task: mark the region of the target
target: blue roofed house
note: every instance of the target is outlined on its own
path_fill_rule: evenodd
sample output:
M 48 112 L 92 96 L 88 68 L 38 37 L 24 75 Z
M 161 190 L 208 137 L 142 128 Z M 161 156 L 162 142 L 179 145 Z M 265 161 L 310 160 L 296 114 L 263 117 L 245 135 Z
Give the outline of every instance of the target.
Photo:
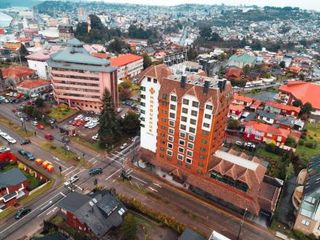
M 238 54 L 235 54 L 230 57 L 227 63 L 227 66 L 234 66 L 240 68 L 242 68 L 247 65 L 251 67 L 251 66 L 255 65 L 256 61 L 256 57 L 251 55 L 247 53 L 242 53 Z

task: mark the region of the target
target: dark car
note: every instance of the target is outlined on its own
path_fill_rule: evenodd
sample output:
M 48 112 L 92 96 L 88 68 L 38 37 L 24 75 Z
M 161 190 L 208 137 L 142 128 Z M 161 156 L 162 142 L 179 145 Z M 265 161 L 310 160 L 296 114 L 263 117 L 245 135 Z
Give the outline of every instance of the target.
M 102 168 L 91 168 L 89 171 L 89 175 L 93 175 L 102 174 L 103 170 Z
M 23 156 L 29 160 L 34 161 L 32 160 L 36 160 L 35 159 L 34 155 L 30 152 L 24 150 L 24 149 L 20 149 L 19 148 L 18 153 Z
M 15 219 L 20 219 L 26 215 L 31 212 L 31 209 L 27 208 L 22 208 L 18 210 L 15 216 Z
M 26 139 L 22 141 L 21 144 L 22 145 L 26 145 L 31 143 L 32 142 L 28 139 Z

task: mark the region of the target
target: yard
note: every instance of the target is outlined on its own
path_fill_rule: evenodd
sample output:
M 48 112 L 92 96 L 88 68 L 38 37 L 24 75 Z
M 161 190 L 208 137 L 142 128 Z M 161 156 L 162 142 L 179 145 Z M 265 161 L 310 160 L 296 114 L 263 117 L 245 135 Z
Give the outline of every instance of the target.
M 78 111 L 76 110 L 71 108 L 65 104 L 60 104 L 56 107 L 53 107 L 48 115 L 51 118 L 53 118 L 57 120 L 58 122 L 63 121 L 63 120 L 68 118 L 73 115 Z
M 12 130 L 19 135 L 23 137 L 30 137 L 34 134 L 33 133 L 24 129 L 23 128 L 21 125 L 14 124 L 12 121 L 6 118 L 1 115 L 0 116 L 0 123 L 1 123 Z
M 298 146 L 296 150 L 297 155 L 302 159 L 306 166 L 312 156 L 320 155 L 320 123 L 307 123 L 306 125 L 307 133 L 306 137 L 300 141 Z M 312 147 L 310 147 L 310 143 L 314 143 Z

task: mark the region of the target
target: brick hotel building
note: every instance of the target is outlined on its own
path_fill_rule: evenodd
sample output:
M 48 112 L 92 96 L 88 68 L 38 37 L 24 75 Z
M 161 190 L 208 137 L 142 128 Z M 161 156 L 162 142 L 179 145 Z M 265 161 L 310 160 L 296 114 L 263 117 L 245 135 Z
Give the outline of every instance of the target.
M 140 155 L 141 159 L 169 174 L 174 179 L 189 186 L 193 189 L 209 195 L 216 200 L 232 205 L 237 209 L 247 209 L 257 216 L 263 207 L 269 212 L 273 212 L 280 189 L 268 185 L 264 180 L 266 169 L 257 158 L 251 158 L 242 154 L 238 156 L 219 150 L 223 142 L 229 106 L 232 101 L 232 86 L 227 80 L 206 77 L 201 70 L 189 69 L 186 62 L 169 67 L 162 65 L 152 66 L 141 73 L 141 146 Z
M 102 99 L 105 89 L 110 91 L 113 101 L 114 106 L 118 107 L 117 73 L 117 69 L 111 66 L 109 61 L 92 56 L 83 47 L 83 43 L 76 39 L 72 39 L 68 41 L 68 47 L 50 56 L 48 62 L 50 73 L 50 77 L 53 88 L 54 96 L 58 103 L 64 102 L 71 106 L 82 110 L 89 111 L 100 112 L 102 105 L 101 99 Z

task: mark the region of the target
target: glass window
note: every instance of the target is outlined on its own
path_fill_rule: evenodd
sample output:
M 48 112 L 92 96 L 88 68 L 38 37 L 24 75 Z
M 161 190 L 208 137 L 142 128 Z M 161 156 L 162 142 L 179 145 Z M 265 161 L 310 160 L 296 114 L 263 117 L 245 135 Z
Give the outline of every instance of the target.
M 185 145 L 185 141 L 180 139 L 179 142 L 179 144 L 184 146 Z
M 192 157 L 193 156 L 193 152 L 188 150 L 187 153 L 188 156 Z
M 175 124 L 175 122 L 171 120 L 170 119 L 169 124 L 170 126 L 174 126 Z
M 175 101 L 177 101 L 177 97 L 173 95 L 171 95 L 171 99 L 170 97 L 171 101 L 177 102 Z
M 209 128 L 211 126 L 207 123 L 203 123 L 203 126 L 207 128 Z
M 169 114 L 170 118 L 175 118 L 175 114 L 173 113 L 171 113 Z
M 191 127 L 189 127 L 189 132 L 194 133 L 195 133 L 195 128 Z
M 202 144 L 207 144 L 209 142 L 207 140 L 203 139 L 201 141 Z
M 178 149 L 179 154 L 180 153 L 184 153 L 184 148 L 180 147 Z
M 192 117 L 193 116 L 197 116 L 197 111 L 193 110 L 191 112 Z
M 179 138 L 185 138 L 186 137 L 186 133 L 184 132 L 180 132 L 179 136 L 181 137 Z
M 180 127 L 181 128 L 179 129 L 186 130 L 186 125 L 181 124 Z
M 141 107 L 142 106 L 145 106 L 145 103 L 144 102 L 140 102 Z
M 206 152 L 206 148 L 202 147 L 200 149 L 201 152 Z
M 186 158 L 186 162 L 189 164 L 192 164 L 192 159 L 190 158 Z
M 186 108 L 182 108 L 182 112 L 186 114 L 188 113 L 188 109 Z
M 196 124 L 196 120 L 194 119 L 190 119 L 190 123 L 194 125 Z
M 183 116 L 181 118 L 182 123 L 183 122 L 187 122 L 187 117 Z
M 157 83 L 157 79 L 153 79 L 153 82 L 156 83 Z
M 167 155 L 172 156 L 173 154 L 171 150 L 167 150 Z
M 183 104 L 188 105 L 189 104 L 189 100 L 187 99 L 183 99 Z
M 151 78 L 149 76 L 147 79 L 148 82 L 151 82 Z
M 167 99 L 167 94 L 163 94 L 162 97 L 162 99 Z
M 200 160 L 205 160 L 205 156 L 201 155 L 200 154 L 200 158 L 199 156 Z
M 213 109 L 212 105 L 207 104 L 206 107 L 206 109 L 211 110 Z
M 173 144 L 171 143 L 169 143 L 167 144 L 168 148 L 172 149 L 173 148 Z
M 170 104 L 170 108 L 171 110 L 175 110 L 176 109 L 176 105 Z
M 209 114 L 205 114 L 205 118 L 207 119 L 211 119 L 211 115 Z
M 192 143 L 188 143 L 187 145 L 189 149 L 193 149 L 194 148 L 194 144 Z
M 193 101 L 192 104 L 193 107 L 198 107 L 199 105 L 199 103 L 195 101 Z
M 144 86 L 140 86 L 140 90 L 143 91 L 147 90 L 146 89 Z
M 198 162 L 198 166 L 203 167 L 204 165 L 204 163 L 202 162 Z
M 195 138 L 193 135 L 189 135 L 188 138 L 189 141 L 193 142 Z
M 145 99 L 145 95 L 143 94 L 140 95 L 141 99 Z
M 168 137 L 168 141 L 173 142 L 174 138 L 173 136 L 169 135 Z
M 174 129 L 173 128 L 169 128 L 168 132 L 170 133 L 168 134 L 174 134 Z
M 178 154 L 177 158 L 179 159 L 177 160 L 183 161 L 184 156 L 180 154 Z

